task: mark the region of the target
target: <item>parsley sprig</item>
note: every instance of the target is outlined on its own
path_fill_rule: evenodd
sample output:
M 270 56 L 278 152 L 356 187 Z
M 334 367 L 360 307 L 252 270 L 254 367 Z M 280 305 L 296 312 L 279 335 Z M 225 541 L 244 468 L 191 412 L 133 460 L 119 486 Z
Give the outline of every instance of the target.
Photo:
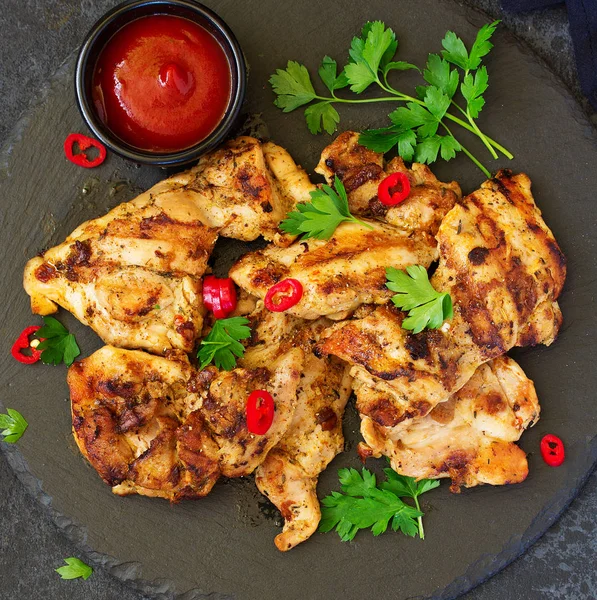
M 64 558 L 66 565 L 54 570 L 60 575 L 61 579 L 70 580 L 80 578 L 87 580 L 93 572 L 93 568 L 88 565 L 79 559 L 74 557 Z
M 7 414 L 0 414 L 0 433 L 3 437 L 3 441 L 7 443 L 15 443 L 20 439 L 27 428 L 28 424 L 23 415 L 14 409 L 8 408 L 7 410 Z
M 307 203 L 301 203 L 296 206 L 297 211 L 290 212 L 285 220 L 281 222 L 280 229 L 293 235 L 301 235 L 305 239 L 313 237 L 319 239 L 329 239 L 340 223 L 347 221 L 358 223 L 372 229 L 371 225 L 359 220 L 350 213 L 345 187 L 339 178 L 335 176 L 334 189 L 327 185 L 323 185 L 321 189 L 310 192 L 311 202 Z
M 323 533 L 335 529 L 343 541 L 352 540 L 360 529 L 371 529 L 374 536 L 384 533 L 388 527 L 412 537 L 418 534 L 424 540 L 424 532 L 418 496 L 438 486 L 439 482 L 431 480 L 424 480 L 417 482 L 412 478 L 397 474 L 391 469 L 384 469 L 387 480 L 378 485 L 374 474 L 363 467 L 361 474 L 354 468 L 338 470 L 342 493 L 334 492 L 322 500 L 322 517 L 319 528 Z M 407 497 L 415 500 L 415 507 L 405 503 L 402 499 Z
M 426 269 L 420 265 L 413 265 L 406 268 L 406 272 L 393 268 L 386 268 L 387 279 L 386 286 L 392 291 L 398 292 L 392 298 L 393 303 L 399 308 L 409 312 L 408 317 L 402 322 L 402 327 L 415 333 L 420 333 L 424 328 L 435 329 L 440 328 L 444 321 L 453 317 L 453 309 L 451 297 L 448 293 L 437 292 L 430 283 Z
M 201 342 L 200 348 L 197 355 L 201 362 L 200 367 L 202 370 L 213 361 L 217 368 L 229 371 L 233 369 L 236 365 L 236 357 L 242 357 L 245 349 L 240 340 L 250 337 L 251 333 L 248 319 L 243 317 L 234 317 L 230 318 L 216 320 L 210 332 Z
M 429 54 L 425 68 L 421 69 L 412 63 L 393 60 L 399 45 L 395 33 L 381 21 L 367 22 L 359 35 L 353 38 L 349 52 L 349 62 L 339 73 L 336 61 L 328 56 L 324 57 L 318 71 L 319 77 L 329 92 L 329 96 L 319 95 L 314 88 L 307 68 L 296 61 L 288 61 L 286 69 L 279 69 L 269 79 L 276 96 L 275 104 L 286 113 L 308 104 L 305 113 L 308 129 L 314 134 L 324 131 L 330 134 L 336 130 L 340 117 L 334 105 L 346 103 L 357 104 L 380 102 L 400 102 L 406 104 L 389 113 L 391 125 L 385 128 L 369 130 L 362 133 L 358 142 L 373 150 L 384 153 L 396 146 L 400 155 L 406 160 L 432 164 L 439 156 L 447 161 L 455 157 L 456 153 L 462 151 L 490 178 L 489 170 L 456 138 L 451 128 L 455 124 L 477 135 L 495 159 L 499 158 L 496 150 L 511 160 L 514 156 L 504 147 L 481 131 L 476 121 L 485 103 L 483 95 L 488 86 L 488 71 L 481 63 L 493 46 L 490 40 L 499 22 L 485 24 L 478 32 L 475 40 L 469 51 L 463 41 L 454 32 L 448 31 L 442 41 L 443 50 L 441 54 Z M 416 97 L 396 90 L 389 82 L 390 72 L 412 70 L 418 70 L 427 84 L 416 87 Z M 347 87 L 356 94 L 361 94 L 373 85 L 385 93 L 380 97 L 361 99 L 338 97 L 336 92 Z M 466 103 L 464 107 L 455 100 L 457 91 Z
M 63 362 L 68 366 L 72 365 L 75 358 L 80 355 L 80 351 L 74 335 L 70 333 L 58 320 L 52 317 L 46 316 L 43 317 L 44 325 L 34 334 L 36 338 L 44 340 L 37 346 L 37 350 L 42 351 L 41 357 L 42 363 L 58 365 Z

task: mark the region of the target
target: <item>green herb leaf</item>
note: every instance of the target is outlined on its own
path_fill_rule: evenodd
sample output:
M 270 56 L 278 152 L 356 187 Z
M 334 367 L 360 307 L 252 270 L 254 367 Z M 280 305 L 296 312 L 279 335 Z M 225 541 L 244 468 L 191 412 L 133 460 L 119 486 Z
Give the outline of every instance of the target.
M 386 468 L 384 471 L 388 480 L 380 485 L 382 489 L 389 491 L 402 498 L 407 497 L 412 498 L 415 502 L 417 510 L 420 511 L 420 507 L 418 497 L 422 494 L 436 488 L 441 484 L 438 480 L 428 479 L 423 479 L 418 481 L 414 478 L 396 473 L 393 469 Z M 418 516 L 419 526 L 419 536 L 424 540 L 424 533 L 422 517 Z
M 64 559 L 66 565 L 55 570 L 63 580 L 70 580 L 80 578 L 87 580 L 93 572 L 93 569 L 88 565 L 77 558 L 72 557 Z
M 488 88 L 488 73 L 485 66 L 481 66 L 475 73 L 474 76 L 470 73 L 466 75 L 461 86 L 461 92 L 463 96 L 467 101 L 467 106 L 470 114 L 473 119 L 477 118 L 485 103 L 485 101 L 482 95 Z
M 14 409 L 8 408 L 7 410 L 7 414 L 0 414 L 0 433 L 3 437 L 3 441 L 7 443 L 15 443 L 20 439 L 27 428 L 28 424 L 24 417 L 19 412 Z
M 52 364 L 57 365 L 63 362 L 68 366 L 72 365 L 75 359 L 81 353 L 74 335 L 69 332 L 57 319 L 47 316 L 43 316 L 44 326 L 35 332 L 34 336 L 39 339 L 43 339 L 37 347 L 38 352 L 42 350 L 41 359 L 44 364 Z
M 427 67 L 423 72 L 423 76 L 426 81 L 440 90 L 450 98 L 453 97 L 458 87 L 459 79 L 459 75 L 457 69 L 451 69 L 449 63 L 436 54 L 431 54 L 428 56 Z M 424 98 L 426 93 L 426 88 L 422 87 L 422 98 Z
M 295 61 L 288 61 L 286 70 L 278 69 L 275 74 L 271 76 L 269 81 L 272 86 L 273 90 L 278 96 L 274 103 L 285 112 L 289 112 L 313 100 L 316 96 L 308 71 L 305 66 Z
M 369 66 L 372 72 L 376 73 L 380 67 L 390 62 L 397 49 L 397 44 L 396 37 L 392 29 L 386 27 L 384 23 L 380 21 L 377 21 L 367 24 L 369 29 L 366 36 L 366 40 L 362 52 L 362 56 Z
M 471 70 L 477 69 L 481 63 L 481 59 L 488 54 L 493 47 L 493 44 L 489 40 L 494 33 L 498 25 L 501 21 L 497 20 L 489 24 L 484 24 L 477 33 L 476 39 L 473 45 L 469 56 L 468 67 Z
M 346 75 L 343 70 L 338 76 L 337 73 L 337 62 L 330 57 L 326 55 L 323 59 L 318 71 L 320 77 L 330 92 L 346 87 L 348 85 L 348 81 Z
M 448 161 L 455 157 L 457 152 L 463 150 L 460 144 L 451 134 L 446 136 L 441 136 L 440 145 L 440 153 L 443 160 Z
M 435 135 L 424 139 L 417 144 L 415 152 L 415 158 L 416 162 L 430 164 L 436 161 L 441 145 L 441 136 Z
M 439 123 L 436 117 L 424 107 L 410 101 L 406 106 L 398 108 L 388 115 L 393 124 L 398 126 L 401 130 L 405 131 L 411 129 L 417 129 L 417 133 L 423 137 L 429 137 L 434 135 L 438 128 Z
M 445 94 L 438 88 L 434 86 L 428 86 L 424 101 L 426 106 L 429 111 L 436 119 L 438 123 L 444 116 L 450 104 L 450 100 L 449 96 Z M 434 132 L 429 135 L 433 135 L 435 131 Z
M 310 192 L 311 203 L 301 203 L 296 206 L 297 210 L 289 213 L 286 219 L 280 223 L 280 229 L 293 235 L 302 235 L 304 239 L 313 237 L 319 239 L 329 239 L 341 222 L 348 221 L 356 222 L 371 228 L 371 226 L 359 220 L 350 213 L 346 191 L 340 179 L 336 175 L 334 184 L 335 190 L 324 184 L 321 189 Z
M 390 71 L 395 70 L 403 71 L 408 70 L 415 70 L 420 71 L 419 67 L 411 63 L 403 61 L 392 61 L 385 65 L 382 70 L 383 70 L 384 75 L 387 75 Z
M 337 128 L 337 124 L 340 119 L 339 115 L 335 108 L 329 102 L 325 101 L 310 105 L 305 111 L 305 115 L 309 131 L 314 134 L 320 133 L 323 129 L 329 134 L 333 134 Z
M 321 500 L 322 517 L 319 528 L 323 533 L 335 529 L 343 541 L 352 540 L 360 529 L 370 529 L 375 536 L 384 533 L 390 525 L 394 531 L 400 531 L 412 537 L 422 531 L 417 522 L 423 515 L 419 508 L 412 507 L 401 500 L 399 496 L 417 498 L 426 486 L 415 483 L 414 492 L 407 483 L 396 482 L 394 476 L 378 486 L 374 474 L 363 468 L 361 473 L 352 468 L 338 470 L 342 493 L 334 492 Z M 437 486 L 433 485 L 423 491 Z
M 469 56 L 464 43 L 461 38 L 457 36 L 454 32 L 448 31 L 442 41 L 442 45 L 444 49 L 442 53 L 443 58 L 449 62 L 458 66 L 464 70 L 469 70 Z
M 440 328 L 444 321 L 452 318 L 453 314 L 452 302 L 449 294 L 437 292 L 430 283 L 426 269 L 419 265 L 413 265 L 406 268 L 406 272 L 392 268 L 386 268 L 386 274 L 388 281 L 385 285 L 392 291 L 398 292 L 392 298 L 393 303 L 399 308 L 409 312 L 408 317 L 402 322 L 402 327 L 415 333 L 420 333 L 424 328 L 435 329 Z
M 366 89 L 377 80 L 377 75 L 371 71 L 370 67 L 364 62 L 360 62 L 356 63 L 350 63 L 345 66 L 344 71 L 350 86 L 350 90 L 358 94 L 362 93 Z
M 250 327 L 248 327 L 249 320 L 243 317 L 231 317 L 233 318 L 221 319 L 216 320 L 209 334 L 202 340 L 197 356 L 200 360 L 200 368 L 203 369 L 213 361 L 216 367 L 228 371 L 232 370 L 236 365 L 236 357 L 241 358 L 244 354 L 245 347 L 238 341 L 250 337 L 251 333 Z

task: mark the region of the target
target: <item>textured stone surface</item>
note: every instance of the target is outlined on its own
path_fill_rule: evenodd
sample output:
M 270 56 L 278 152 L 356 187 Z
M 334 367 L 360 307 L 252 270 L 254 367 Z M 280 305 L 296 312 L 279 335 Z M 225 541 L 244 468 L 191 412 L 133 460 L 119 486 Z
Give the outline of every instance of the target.
M 0 453 L 0 599 L 104 599 L 139 600 L 142 596 L 98 569 L 88 581 L 61 582 L 54 571 L 66 556 L 80 555 L 77 549 L 49 519 L 44 509 L 29 497 L 8 466 L 4 456 Z M 0 141 L 4 138 L 41 86 L 76 47 L 95 18 L 116 2 L 111 0 L 3 0 L 0 21 L 2 40 L 0 48 Z M 500 598 L 597 598 L 597 574 L 593 566 L 597 548 L 595 532 L 597 525 L 597 475 L 593 474 L 586 487 L 567 513 L 526 555 L 466 597 L 487 600 Z M 504 18 L 505 24 L 533 47 L 578 95 L 578 90 L 564 8 L 555 8 L 526 15 Z M 494 16 L 502 16 L 496 0 L 470 1 Z

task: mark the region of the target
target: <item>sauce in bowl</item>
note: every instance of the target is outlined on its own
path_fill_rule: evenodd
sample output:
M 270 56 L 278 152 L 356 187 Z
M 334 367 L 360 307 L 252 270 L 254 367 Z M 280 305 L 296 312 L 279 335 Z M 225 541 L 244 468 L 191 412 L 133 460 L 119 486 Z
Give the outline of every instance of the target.
M 100 53 L 93 73 L 92 94 L 93 105 L 103 123 L 124 142 L 138 149 L 156 152 L 174 152 L 191 147 L 207 137 L 221 121 L 229 104 L 231 93 L 231 75 L 229 62 L 222 47 L 211 33 L 196 23 L 182 17 L 158 14 L 142 17 L 129 23 L 116 32 Z

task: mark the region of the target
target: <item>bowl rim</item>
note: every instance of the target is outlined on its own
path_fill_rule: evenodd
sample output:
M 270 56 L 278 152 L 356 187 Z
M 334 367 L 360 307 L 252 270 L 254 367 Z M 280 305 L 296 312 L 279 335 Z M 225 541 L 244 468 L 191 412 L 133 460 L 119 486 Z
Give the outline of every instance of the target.
M 126 0 L 102 15 L 89 30 L 81 46 L 77 57 L 75 73 L 75 94 L 79 111 L 87 125 L 95 136 L 114 153 L 136 163 L 160 166 L 172 166 L 185 164 L 191 162 L 221 143 L 225 138 L 234 124 L 239 114 L 245 97 L 247 81 L 247 70 L 243 52 L 236 37 L 228 25 L 211 9 L 193 0 Z M 133 147 L 114 135 L 106 125 L 102 123 L 92 106 L 86 90 L 85 80 L 90 64 L 90 56 L 106 28 L 123 15 L 150 6 L 156 6 L 155 14 L 160 14 L 160 7 L 179 7 L 190 10 L 217 30 L 223 38 L 218 40 L 226 52 L 230 66 L 232 85 L 229 104 L 220 122 L 208 136 L 193 146 L 178 151 L 162 153 L 146 151 Z

